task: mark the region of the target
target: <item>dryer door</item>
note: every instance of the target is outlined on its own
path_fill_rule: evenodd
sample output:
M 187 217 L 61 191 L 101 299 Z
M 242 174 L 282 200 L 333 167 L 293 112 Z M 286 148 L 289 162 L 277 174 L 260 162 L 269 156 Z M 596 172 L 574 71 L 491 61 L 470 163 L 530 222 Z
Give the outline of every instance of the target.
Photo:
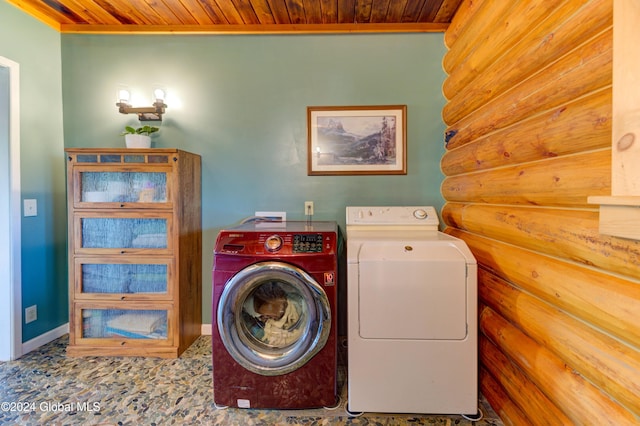
M 329 301 L 322 287 L 308 274 L 295 266 L 281 262 L 261 262 L 243 269 L 228 281 L 220 298 L 217 313 L 217 323 L 222 342 L 232 357 L 245 368 L 253 372 L 267 376 L 282 375 L 298 369 L 309 361 L 327 342 L 331 325 L 331 314 Z
M 454 245 L 444 242 L 398 241 L 387 241 L 383 243 L 371 242 L 363 244 L 359 253 L 358 309 L 359 333 L 362 338 L 369 339 L 450 340 L 462 340 L 468 336 L 466 268 L 466 259 Z

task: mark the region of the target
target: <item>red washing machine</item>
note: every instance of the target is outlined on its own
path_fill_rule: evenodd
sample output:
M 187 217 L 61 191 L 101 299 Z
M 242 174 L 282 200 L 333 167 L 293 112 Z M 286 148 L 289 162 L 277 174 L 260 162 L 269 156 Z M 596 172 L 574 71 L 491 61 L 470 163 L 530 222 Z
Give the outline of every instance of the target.
M 222 230 L 218 235 L 214 251 L 213 284 L 212 352 L 214 400 L 216 405 L 244 408 L 298 409 L 334 406 L 337 402 L 337 323 L 338 229 L 335 222 L 280 222 L 249 222 L 232 229 Z

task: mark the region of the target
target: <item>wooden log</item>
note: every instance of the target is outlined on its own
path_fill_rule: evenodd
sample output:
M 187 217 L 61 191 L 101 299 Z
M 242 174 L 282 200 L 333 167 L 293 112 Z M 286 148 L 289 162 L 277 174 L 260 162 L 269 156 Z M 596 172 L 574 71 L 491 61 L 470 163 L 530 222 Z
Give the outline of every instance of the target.
M 456 75 L 461 72 L 462 68 L 453 70 L 444 83 L 443 92 L 449 101 L 443 110 L 443 117 L 446 123 L 455 123 L 490 100 L 500 95 L 573 50 L 596 35 L 612 26 L 612 0 L 567 1 L 551 12 L 544 22 L 528 34 L 516 45 L 475 78 L 472 83 L 461 87 L 453 87 L 451 80 L 457 79 Z
M 604 272 L 612 272 L 640 279 L 640 269 L 638 265 L 640 258 L 640 241 L 618 238 L 599 234 L 598 211 L 549 209 L 537 209 L 517 207 L 475 204 L 447 203 L 442 210 L 443 221 L 463 230 L 558 258 L 570 260 L 599 268 Z
M 445 55 L 443 59 L 443 68 L 448 74 L 466 59 L 472 51 L 480 45 L 479 40 L 485 40 L 500 24 L 500 23 L 513 7 L 520 3 L 528 1 L 529 0 L 512 0 L 507 2 L 503 1 L 498 2 L 492 1 L 485 1 L 480 4 L 472 19 L 467 24 L 459 35 L 455 43 L 451 45 L 450 49 Z
M 528 336 L 551 352 L 574 370 L 631 412 L 640 416 L 640 350 L 630 347 L 582 322 L 571 317 L 541 300 L 527 294 L 485 270 L 479 269 L 479 296 L 487 306 L 515 325 Z M 640 300 L 638 306 L 640 312 Z
M 480 315 L 480 323 L 481 331 L 525 373 L 556 406 L 561 407 L 566 416 L 574 423 L 585 425 L 606 425 L 619 426 L 623 424 L 637 424 L 639 419 L 632 413 L 609 398 L 547 349 L 528 337 L 490 308 L 484 306 Z M 546 416 L 546 413 L 526 413 L 532 416 Z M 542 422 L 539 418 L 531 417 L 534 423 Z
M 513 403 L 497 381 L 485 370 L 480 369 L 480 390 L 505 425 L 522 426 L 532 425 L 525 413 L 520 410 L 517 405 Z
M 489 133 L 506 127 L 533 115 L 565 104 L 576 98 L 611 85 L 612 79 L 612 31 L 605 31 L 595 38 L 522 82 L 500 96 L 485 104 L 478 110 L 455 123 L 449 123 L 446 133 L 447 148 L 452 149 L 467 143 Z M 495 76 L 497 80 L 501 76 Z
M 485 0 L 463 0 L 454 15 L 449 26 L 444 35 L 445 46 L 449 48 L 453 44 L 468 25 L 473 18 L 480 7 Z
M 581 154 L 549 159 L 543 161 L 455 176 L 445 178 L 441 186 L 442 195 L 448 201 L 471 202 L 481 203 L 576 207 L 590 207 L 586 197 L 596 195 L 608 195 L 610 188 L 611 153 L 608 149 Z
M 555 9 L 565 4 L 556 0 L 532 0 L 516 4 L 498 23 L 480 44 L 471 51 L 465 59 L 452 69 L 448 78 L 444 81 L 443 92 L 446 98 L 451 99 L 500 57 L 516 45 L 550 15 L 554 15 Z
M 511 401 L 525 413 L 546 413 L 545 417 L 541 419 L 540 425 L 571 425 L 572 423 L 557 406 L 552 403 L 527 377 L 521 370 L 517 367 L 492 343 L 485 337 L 481 335 L 480 340 L 479 353 L 481 357 L 481 362 L 485 369 L 500 386 Z M 481 381 L 485 379 L 481 376 Z
M 446 232 L 465 241 L 482 267 L 490 270 L 496 275 L 510 282 L 516 283 L 520 288 L 573 315 L 608 332 L 635 347 L 640 349 L 640 323 L 637 319 L 640 301 L 640 287 L 638 283 L 549 257 L 491 239 L 475 235 L 453 228 L 447 228 Z
M 441 167 L 444 174 L 448 176 L 497 167 L 501 167 L 607 147 L 611 145 L 611 88 L 605 88 L 584 98 L 580 98 L 569 103 L 517 123 L 509 127 L 479 138 L 470 143 L 446 152 L 441 161 Z

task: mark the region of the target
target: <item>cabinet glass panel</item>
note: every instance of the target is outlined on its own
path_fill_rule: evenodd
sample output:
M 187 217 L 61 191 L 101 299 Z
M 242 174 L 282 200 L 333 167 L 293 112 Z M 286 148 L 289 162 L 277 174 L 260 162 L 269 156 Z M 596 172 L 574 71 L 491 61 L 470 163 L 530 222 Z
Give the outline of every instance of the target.
M 81 264 L 82 288 L 82 293 L 112 293 L 143 294 L 167 294 L 168 272 L 167 264 Z
M 163 203 L 167 202 L 167 174 L 163 172 L 81 172 L 81 189 L 80 202 L 130 202 Z
M 81 218 L 81 225 L 82 237 L 81 248 L 158 248 L 163 249 L 167 248 L 167 219 L 128 218 Z
M 85 338 L 152 339 L 167 339 L 168 312 L 165 310 L 135 310 L 113 309 L 82 309 L 82 337 Z

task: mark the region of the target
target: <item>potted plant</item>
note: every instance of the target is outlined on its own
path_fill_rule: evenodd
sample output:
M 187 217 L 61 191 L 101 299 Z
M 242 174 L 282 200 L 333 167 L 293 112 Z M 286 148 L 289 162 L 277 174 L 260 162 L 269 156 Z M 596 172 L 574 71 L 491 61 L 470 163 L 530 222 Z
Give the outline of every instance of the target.
M 159 128 L 152 126 L 146 125 L 135 128 L 131 126 L 126 126 L 124 131 L 120 134 L 125 136 L 125 142 L 127 148 L 151 148 L 151 133 L 159 132 Z

